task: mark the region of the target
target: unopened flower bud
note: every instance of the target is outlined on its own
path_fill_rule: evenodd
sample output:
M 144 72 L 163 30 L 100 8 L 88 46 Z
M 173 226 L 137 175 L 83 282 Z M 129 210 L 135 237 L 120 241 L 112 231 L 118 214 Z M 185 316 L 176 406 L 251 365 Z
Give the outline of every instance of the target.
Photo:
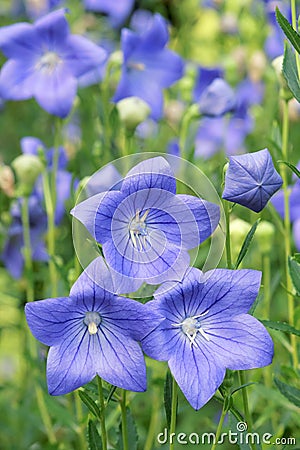
M 14 187 L 15 181 L 13 172 L 9 166 L 3 165 L 5 166 L 0 166 L 0 187 L 3 191 L 8 197 L 12 197 L 14 194 Z
M 128 97 L 119 101 L 116 106 L 118 111 L 119 115 L 121 121 L 128 130 L 132 131 L 141 123 L 147 118 L 151 111 L 149 106 L 146 102 L 141 99 L 137 97 Z
M 261 253 L 266 254 L 270 253 L 273 247 L 274 240 L 275 234 L 275 228 L 273 224 L 267 221 L 261 221 L 258 226 L 255 234 L 255 238 Z
M 251 228 L 251 225 L 247 222 L 239 218 L 235 218 L 231 221 L 230 225 L 231 247 L 233 260 L 236 260 L 238 256 L 241 249 L 243 243 L 247 235 Z
M 18 182 L 20 183 L 22 192 L 25 195 L 29 195 L 31 192 L 34 184 L 37 178 L 42 172 L 44 167 L 42 163 L 39 158 L 35 155 L 29 154 L 23 154 L 14 159 L 12 166 L 16 174 Z
M 283 74 L 283 59 L 284 59 L 283 55 L 276 57 L 272 62 L 272 65 L 275 71 L 281 90 L 280 94 L 281 98 L 282 98 L 287 101 L 294 97 L 293 96 L 293 95 L 289 88 L 286 80 Z
M 261 51 L 257 51 L 252 54 L 252 55 L 249 62 L 249 77 L 251 81 L 255 83 L 259 82 L 262 78 L 265 72 L 266 66 L 266 58 L 265 54 Z

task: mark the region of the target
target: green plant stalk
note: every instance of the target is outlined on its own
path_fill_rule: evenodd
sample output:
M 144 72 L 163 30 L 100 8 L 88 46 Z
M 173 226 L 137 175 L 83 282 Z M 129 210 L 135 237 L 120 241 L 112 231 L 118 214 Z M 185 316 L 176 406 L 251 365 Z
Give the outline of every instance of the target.
M 24 259 L 26 278 L 26 292 L 27 302 L 31 302 L 34 301 L 34 292 L 32 274 L 33 276 L 32 257 L 31 245 L 30 230 L 29 214 L 28 201 L 28 196 L 24 196 L 22 204 L 21 211 L 23 230 L 24 247 L 23 249 L 24 255 Z
M 45 401 L 43 392 L 40 386 L 35 381 L 35 389 L 38 406 L 40 413 L 46 432 L 48 439 L 50 444 L 57 444 L 57 440 L 55 434 L 53 430 L 52 424 L 50 416 L 48 412 L 47 406 Z
M 264 317 L 269 320 L 270 318 L 270 312 L 271 292 L 270 288 L 271 280 L 271 267 L 270 254 L 266 253 L 262 255 L 263 278 L 264 292 Z M 265 367 L 265 382 L 267 387 L 271 388 L 272 384 L 272 372 L 270 364 L 269 366 Z
M 105 410 L 104 397 L 102 383 L 102 379 L 98 376 L 97 375 L 98 388 L 99 400 L 99 404 L 100 412 L 101 414 L 99 419 L 101 428 L 101 434 L 102 444 L 103 450 L 107 450 L 107 436 L 105 418 Z
M 150 422 L 149 424 L 147 436 L 144 447 L 144 450 L 152 450 L 153 446 L 153 443 L 156 430 L 159 423 L 159 409 L 157 405 L 159 401 L 159 393 L 158 393 L 156 388 L 154 386 L 154 400 L 152 405 L 152 409 Z
M 54 209 L 49 182 L 49 176 L 46 170 L 45 170 L 42 176 L 43 182 L 43 189 L 45 202 L 45 206 L 47 215 L 48 223 L 48 236 L 47 240 L 48 244 L 48 252 L 50 257 L 49 264 L 49 268 L 50 278 L 52 290 L 52 296 L 56 298 L 57 284 L 57 277 L 55 264 L 53 259 L 55 252 L 55 220 Z
M 226 262 L 228 270 L 233 268 L 231 252 L 231 248 L 230 227 L 230 203 L 224 199 L 223 204 L 224 209 L 226 224 L 226 238 L 225 242 L 226 256 Z
M 225 403 L 223 403 L 223 407 L 220 419 L 218 425 L 215 437 L 213 444 L 211 448 L 211 450 L 215 450 L 216 448 L 221 435 L 223 425 L 225 417 L 227 412 L 225 408 L 224 407 Z
M 173 436 L 175 435 L 176 426 L 177 412 L 177 408 L 178 390 L 178 386 L 173 376 L 172 383 L 172 395 L 171 412 L 170 433 L 170 450 L 174 450 L 175 449 Z
M 74 393 L 75 405 L 76 414 L 78 425 L 78 430 L 77 432 L 79 441 L 80 449 L 82 450 L 86 450 L 86 445 L 84 433 L 83 422 L 83 415 L 82 404 L 81 400 L 79 396 L 78 390 Z
M 247 425 L 247 429 L 249 433 L 252 433 L 252 428 L 253 430 L 252 423 L 252 419 L 249 408 L 248 396 L 247 391 L 247 387 L 243 387 L 245 388 L 241 389 L 244 408 L 244 412 L 245 418 Z M 245 374 L 244 371 L 238 371 L 239 382 L 241 386 L 246 384 Z M 256 445 L 253 443 L 251 443 L 250 446 L 252 450 L 256 450 Z
M 288 303 L 288 317 L 290 325 L 294 327 L 294 299 L 292 294 L 293 288 L 292 282 L 289 273 L 288 258 L 291 254 L 291 236 L 290 238 L 291 228 L 290 217 L 289 192 L 287 168 L 285 164 L 281 164 L 281 174 L 283 181 L 284 203 L 284 236 L 285 258 L 285 266 L 286 284 Z M 288 161 L 288 148 L 289 126 L 288 100 L 283 102 L 283 112 L 282 135 L 282 157 L 284 161 Z M 292 354 L 294 368 L 297 370 L 298 366 L 297 343 L 295 335 L 291 335 L 291 343 L 293 351 Z
M 122 390 L 122 398 L 120 402 L 121 408 L 122 428 L 122 436 L 123 446 L 123 450 L 129 450 L 128 441 L 127 419 L 126 408 L 126 391 L 124 390 Z
M 291 0 L 291 7 L 292 21 L 292 25 L 296 32 L 297 30 L 298 32 L 297 21 L 296 2 L 296 0 Z M 299 55 L 296 51 L 295 53 L 296 61 L 298 76 L 299 79 L 300 77 L 300 62 Z

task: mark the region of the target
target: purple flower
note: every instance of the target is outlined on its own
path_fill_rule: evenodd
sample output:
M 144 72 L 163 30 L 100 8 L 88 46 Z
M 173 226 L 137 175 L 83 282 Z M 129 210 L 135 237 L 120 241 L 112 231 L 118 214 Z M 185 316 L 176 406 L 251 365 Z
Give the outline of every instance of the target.
M 290 215 L 290 219 L 293 224 L 293 234 L 296 247 L 300 252 L 300 179 L 295 184 L 295 185 L 290 187 L 289 203 Z M 282 190 L 275 194 L 271 201 L 274 206 L 282 218 L 284 218 L 284 195 Z
M 142 347 L 146 354 L 157 360 L 166 360 L 173 375 L 183 393 L 193 408 L 199 409 L 212 397 L 224 379 L 226 369 L 241 370 L 256 368 L 268 365 L 272 362 L 273 350 L 273 343 L 267 331 L 259 321 L 247 313 L 258 294 L 261 276 L 260 272 L 252 270 L 243 270 L 233 271 L 225 269 L 216 269 L 205 274 L 196 269 L 191 269 L 181 283 L 169 283 L 169 289 L 161 294 L 161 287 L 154 293 L 155 300 L 148 303 L 151 308 L 165 317 L 165 321 L 156 324 L 156 328 L 142 339 Z
M 122 182 L 120 190 L 101 193 L 90 198 L 78 204 L 71 212 L 76 218 L 82 222 L 97 242 L 102 245 L 102 251 L 109 266 L 116 271 L 128 277 L 152 284 L 156 284 L 168 280 L 181 280 L 189 264 L 188 250 L 196 247 L 211 235 L 219 222 L 219 206 L 189 195 L 176 195 L 176 181 L 170 166 L 164 158 L 157 157 L 141 162 L 130 170 Z
M 106 55 L 105 51 L 82 36 L 70 34 L 68 23 L 66 19 L 64 10 L 60 9 L 45 16 L 36 21 L 34 25 L 26 23 L 19 23 L 0 28 L 0 48 L 9 60 L 3 66 L 0 75 L 0 94 L 3 98 L 13 100 L 23 100 L 34 97 L 41 107 L 50 113 L 63 118 L 67 116 L 71 109 L 76 95 L 78 78 L 95 68 L 102 63 Z
M 197 73 L 194 90 L 193 95 L 194 101 L 197 102 L 201 96 L 203 92 L 215 79 L 219 78 L 223 78 L 224 74 L 224 71 L 219 67 L 210 67 L 212 68 L 204 67 L 199 67 L 197 71 Z
M 282 186 L 282 178 L 275 169 L 270 152 L 266 149 L 253 153 L 230 157 L 229 166 L 225 178 L 225 188 L 222 197 L 227 200 L 247 207 L 256 212 L 260 212 L 265 206 L 271 197 Z
M 57 194 L 55 210 L 55 222 L 57 226 L 60 223 L 65 213 L 65 202 L 70 198 L 72 183 L 72 174 L 65 170 L 68 162 L 66 153 L 63 147 L 58 148 L 58 169 L 56 175 L 56 190 Z M 43 151 L 46 158 L 48 171 L 52 171 L 53 163 L 54 148 L 47 150 L 42 142 L 38 138 L 30 137 L 25 137 L 21 139 L 21 148 L 23 153 L 28 154 L 38 155 L 39 149 Z M 35 193 L 40 199 L 41 204 L 44 199 L 44 193 L 42 180 L 41 176 L 37 181 L 35 187 Z
M 152 110 L 151 117 L 156 120 L 161 118 L 163 110 L 163 100 L 162 89 L 168 87 L 183 76 L 183 63 L 181 58 L 174 52 L 165 48 L 167 44 L 169 37 L 167 26 L 165 21 L 159 14 L 155 14 L 150 27 L 141 35 L 127 29 L 123 29 L 121 39 L 124 58 L 121 79 L 113 99 L 116 102 L 126 97 L 134 96 L 139 97 L 149 104 Z
M 12 218 L 12 222 L 8 230 L 7 237 L 1 257 L 1 259 L 12 277 L 17 279 L 22 276 L 24 265 L 24 259 L 22 250 L 24 246 L 23 230 L 21 208 L 23 199 L 18 199 L 12 206 L 10 211 Z M 47 261 L 48 257 L 43 240 L 43 236 L 47 229 L 47 218 L 40 199 L 34 192 L 29 198 L 28 202 L 29 212 L 29 217 L 30 237 L 32 257 L 32 261 Z
M 107 382 L 124 389 L 135 391 L 146 391 L 146 369 L 143 355 L 138 341 L 147 333 L 151 332 L 153 320 L 158 320 L 159 315 L 149 310 L 147 306 L 130 299 L 113 294 L 105 289 L 106 285 L 112 286 L 113 280 L 102 258 L 94 261 L 78 279 L 73 286 L 68 297 L 48 299 L 26 304 L 25 311 L 28 324 L 31 331 L 36 338 L 44 344 L 50 346 L 47 363 L 47 379 L 49 394 L 54 395 L 60 395 L 68 393 L 91 381 L 97 374 Z M 101 273 L 101 287 L 91 280 Z
M 224 114 L 233 110 L 236 104 L 235 95 L 233 90 L 222 78 L 217 78 L 203 90 L 198 101 L 199 109 L 200 114 L 207 116 L 215 117 L 224 115 Z
M 61 4 L 65 0 L 42 0 L 37 2 L 36 0 L 25 0 L 26 5 L 26 11 L 28 15 L 31 19 L 36 19 L 48 13 L 55 8 Z
M 132 9 L 134 4 L 134 0 L 120 0 L 116 1 L 106 0 L 84 0 L 84 4 L 86 9 L 97 12 L 102 13 L 107 15 L 110 22 L 112 26 L 117 28 L 121 26 L 125 21 L 129 15 Z

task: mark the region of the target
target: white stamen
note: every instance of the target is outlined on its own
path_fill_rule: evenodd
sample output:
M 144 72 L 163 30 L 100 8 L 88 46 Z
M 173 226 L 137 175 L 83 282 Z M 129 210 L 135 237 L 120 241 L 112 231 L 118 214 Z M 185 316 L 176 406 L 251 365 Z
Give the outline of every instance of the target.
M 147 237 L 150 244 L 149 239 L 149 237 L 147 231 L 147 226 L 146 222 L 145 222 L 150 210 L 149 209 L 142 215 L 144 216 L 140 217 L 140 210 L 137 210 L 135 216 L 131 221 L 129 225 L 129 231 L 130 237 L 133 245 L 137 250 L 139 246 L 140 251 L 144 250 L 146 246 L 146 241 Z
M 49 52 L 44 53 L 42 57 L 39 60 L 36 65 L 36 69 L 43 72 L 47 72 L 47 73 L 51 74 L 62 61 L 62 60 L 57 53 L 52 51 L 47 51 Z
M 198 320 L 199 318 L 204 316 L 208 314 L 208 310 L 203 313 L 195 316 L 185 318 L 181 323 L 176 324 L 172 324 L 172 326 L 181 328 L 183 333 L 186 335 L 190 342 L 190 347 L 194 346 L 198 346 L 198 343 L 196 341 L 197 333 L 199 332 L 204 339 L 208 341 L 210 340 L 210 338 L 201 325 L 201 321 Z
M 88 331 L 90 335 L 92 335 L 96 334 L 98 330 L 98 326 L 100 325 L 102 319 L 101 318 L 100 314 L 97 312 L 92 311 L 90 312 L 86 312 L 85 317 L 83 321 L 86 326 L 88 327 Z

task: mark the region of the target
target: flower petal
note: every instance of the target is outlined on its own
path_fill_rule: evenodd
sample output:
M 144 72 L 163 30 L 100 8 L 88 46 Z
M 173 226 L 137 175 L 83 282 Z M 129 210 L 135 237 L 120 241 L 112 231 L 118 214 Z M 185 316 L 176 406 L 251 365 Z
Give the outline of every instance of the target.
M 154 188 L 159 189 L 166 190 L 174 194 L 176 193 L 176 179 L 174 178 L 174 174 L 169 164 L 164 158 L 159 156 L 160 157 L 150 158 L 134 166 L 127 174 L 123 181 L 121 190 L 125 195 L 129 195 L 138 190 Z
M 67 39 L 62 53 L 61 54 L 62 57 L 69 70 L 70 70 L 74 77 L 79 77 L 95 68 L 103 63 L 107 56 L 106 51 L 101 47 L 95 44 L 82 36 L 76 35 L 70 35 Z
M 80 221 L 87 229 L 91 235 L 95 238 L 95 219 L 98 208 L 103 198 L 107 193 L 105 192 L 93 196 L 82 202 L 76 205 L 70 212 L 70 214 Z
M 18 100 L 25 100 L 31 98 L 33 95 L 34 86 L 35 74 L 31 61 L 27 61 L 9 60 L 4 64 L 0 73 L 0 96 L 5 99 Z
M 40 139 L 33 137 L 25 137 L 21 139 L 20 143 L 22 152 L 26 154 L 38 155 L 38 149 L 40 148 L 44 150 L 45 149 L 44 145 Z
M 69 26 L 67 21 L 65 15 L 66 10 L 63 8 L 52 12 L 42 17 L 34 23 L 35 28 L 39 36 L 39 39 L 42 39 L 44 43 L 46 43 L 49 48 L 55 50 L 63 43 L 67 37 L 69 33 Z
M 219 360 L 223 367 L 233 370 L 246 370 L 266 366 L 271 364 L 273 355 L 273 343 L 271 338 L 264 326 L 255 318 L 247 314 L 242 314 L 227 320 L 227 316 L 223 319 L 215 317 L 215 323 L 211 318 L 208 325 L 205 319 L 205 332 L 210 340 L 204 344 L 208 353 L 213 354 L 215 358 Z
M 193 408 L 197 410 L 210 400 L 224 379 L 225 373 L 225 368 L 218 366 L 213 356 L 200 347 L 191 346 L 188 340 L 184 337 L 178 341 L 173 354 L 168 363 L 171 371 L 175 379 L 183 393 Z
M 37 51 L 39 51 L 39 42 L 36 31 L 33 25 L 26 23 L 17 23 L 12 25 L 11 25 L 0 28 L 0 48 L 7 58 L 20 59 L 26 58 L 30 58 L 34 57 Z

